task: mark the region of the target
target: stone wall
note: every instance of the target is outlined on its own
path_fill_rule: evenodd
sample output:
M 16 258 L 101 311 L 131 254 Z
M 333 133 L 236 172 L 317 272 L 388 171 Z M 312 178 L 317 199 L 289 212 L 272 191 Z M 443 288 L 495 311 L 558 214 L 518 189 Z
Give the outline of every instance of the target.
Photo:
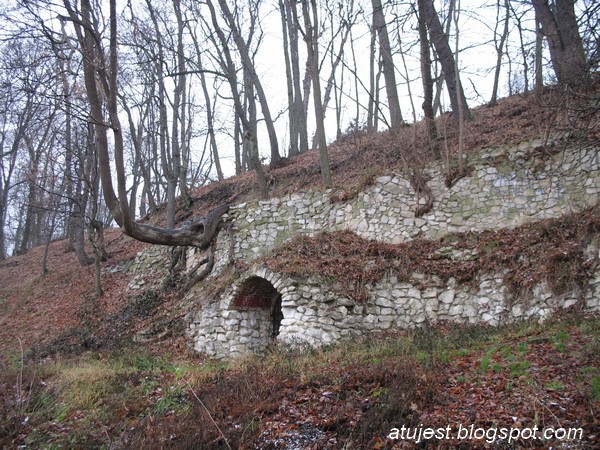
M 202 307 L 189 314 L 190 334 L 194 339 L 194 350 L 216 357 L 228 357 L 240 355 L 250 351 L 260 353 L 273 345 L 271 308 L 236 308 L 234 299 L 241 283 L 249 277 L 261 276 L 275 284 L 282 297 L 281 311 L 283 315 L 277 341 L 287 344 L 316 346 L 333 343 L 341 339 L 359 336 L 369 332 L 396 329 L 408 329 L 442 320 L 464 323 L 484 323 L 496 325 L 532 318 L 544 319 L 556 311 L 574 306 L 593 312 L 600 312 L 600 265 L 585 291 L 571 291 L 558 295 L 553 293 L 546 282 L 537 285 L 529 292 L 516 295 L 504 287 L 502 274 L 482 274 L 471 285 L 460 285 L 452 278 L 445 283 L 437 277 L 414 273 L 412 282 L 400 282 L 392 276 L 368 287 L 368 300 L 363 305 L 340 295 L 326 283 L 317 279 L 290 279 L 258 266 L 243 275 L 221 299 L 208 299 Z
M 351 230 L 363 237 L 396 244 L 415 238 L 438 238 L 448 233 L 511 227 L 580 210 L 597 203 L 600 196 L 600 166 L 597 148 L 562 149 L 533 140 L 512 148 L 485 149 L 469 157 L 470 174 L 450 188 L 445 187 L 445 169 L 442 163 L 430 165 L 424 172 L 434 196 L 433 210 L 419 218 L 415 218 L 415 209 L 425 201 L 416 194 L 407 178 L 399 172 L 378 177 L 373 185 L 347 203 L 331 202 L 332 190 L 303 192 L 280 198 L 233 206 L 227 218 L 233 222 L 232 232 L 219 234 L 214 275 L 221 273 L 230 261 L 228 256 L 233 245 L 233 258 L 251 262 L 300 233 L 314 234 L 321 231 Z M 392 277 L 368 287 L 368 301 L 361 305 L 338 294 L 321 280 L 292 280 L 257 266 L 243 275 L 221 298 L 209 298 L 200 285 L 189 293 L 189 299 L 199 305 L 188 317 L 196 350 L 218 357 L 222 357 L 263 350 L 273 343 L 273 305 L 256 308 L 235 308 L 235 299 L 244 281 L 250 277 L 263 277 L 281 294 L 281 311 L 283 315 L 277 337 L 279 341 L 325 344 L 370 331 L 412 327 L 428 321 L 447 320 L 472 323 L 482 321 L 492 324 L 529 317 L 545 317 L 553 311 L 578 303 L 586 309 L 600 310 L 600 272 L 596 274 L 586 292 L 570 292 L 559 296 L 553 295 L 546 284 L 538 285 L 529 293 L 518 298 L 507 292 L 502 282 L 502 274 L 482 274 L 474 286 L 460 286 L 451 278 L 447 283 L 426 274 L 413 274 L 414 282 L 402 284 Z M 204 257 L 189 251 L 188 264 L 193 267 L 195 258 Z M 590 253 L 598 259 L 598 251 L 595 247 Z
M 299 233 L 313 234 L 325 230 L 331 231 L 350 230 L 365 238 L 392 243 L 400 243 L 417 237 L 435 239 L 452 232 L 481 231 L 485 229 L 512 227 L 581 210 L 597 203 L 600 196 L 600 149 L 592 147 L 560 150 L 546 146 L 539 140 L 532 140 L 515 147 L 485 149 L 470 156 L 466 165 L 470 168 L 470 175 L 460 180 L 450 188 L 445 186 L 446 170 L 443 163 L 433 164 L 425 169 L 424 173 L 434 197 L 433 210 L 419 218 L 415 218 L 415 211 L 425 200 L 415 193 L 407 177 L 400 173 L 379 176 L 372 186 L 349 202 L 331 202 L 334 190 L 314 190 L 292 194 L 284 197 L 233 206 L 227 217 L 233 221 L 233 245 L 235 258 L 251 262 Z M 220 234 L 217 252 L 216 274 L 227 264 L 231 241 L 225 233 Z M 190 252 L 189 263 L 191 267 L 195 257 L 204 257 Z

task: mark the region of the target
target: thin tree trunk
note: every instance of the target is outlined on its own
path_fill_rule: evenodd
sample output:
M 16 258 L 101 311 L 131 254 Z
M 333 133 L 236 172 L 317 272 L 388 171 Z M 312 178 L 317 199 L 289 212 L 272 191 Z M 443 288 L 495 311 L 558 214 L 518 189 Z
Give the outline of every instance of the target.
M 241 97 L 238 90 L 237 81 L 235 77 L 236 72 L 226 38 L 221 28 L 219 27 L 214 7 L 210 1 L 207 4 L 210 10 L 212 22 L 216 32 L 223 47 L 223 53 L 226 59 L 228 79 L 232 93 L 234 104 L 238 119 L 242 122 L 244 130 L 243 140 L 249 144 L 249 155 L 253 160 L 254 169 L 257 175 L 257 181 L 259 189 L 259 193 L 262 199 L 268 199 L 268 188 L 264 171 L 261 164 L 258 149 L 256 122 L 249 119 L 245 112 L 241 102 Z M 247 71 L 244 75 L 247 80 L 246 90 L 248 91 L 248 95 L 252 95 L 253 86 L 252 82 L 254 78 L 251 71 Z
M 261 200 L 266 200 L 269 198 L 268 187 L 259 152 L 256 131 L 254 134 L 248 132 L 244 143 L 251 164 L 258 175 L 259 192 Z M 245 100 L 247 105 L 247 117 L 251 125 L 251 129 L 256 130 L 258 125 L 256 104 L 254 92 L 254 86 L 252 83 L 252 76 L 248 71 L 244 71 Z
M 177 21 L 177 43 L 176 62 L 177 60 L 176 73 L 177 73 L 174 94 L 173 106 L 172 135 L 171 134 L 172 144 L 172 167 L 173 175 L 178 178 L 178 182 L 180 197 L 184 205 L 189 205 L 190 201 L 187 186 L 187 174 L 185 169 L 186 151 L 185 147 L 186 139 L 186 97 L 187 93 L 186 88 L 187 83 L 186 76 L 186 67 L 183 40 L 184 24 L 180 8 L 180 0 L 173 0 L 173 5 L 175 14 Z
M 284 0 L 279 0 L 279 6 L 282 30 L 284 59 L 286 76 L 288 104 L 288 113 L 289 139 L 290 141 L 288 155 L 293 156 L 299 154 L 298 141 L 298 123 L 296 118 L 294 88 L 294 81 L 292 77 L 292 71 L 290 58 L 289 39 L 288 20 Z
M 273 121 L 268 104 L 267 98 L 262 85 L 255 69 L 253 62 L 246 44 L 241 35 L 231 11 L 225 0 L 218 0 L 221 10 L 227 21 L 231 31 L 242 60 L 245 70 L 248 70 L 260 102 L 263 115 L 269 138 L 271 151 L 271 165 L 277 167 L 281 162 L 281 158 L 278 146 L 278 141 Z
M 459 128 L 458 163 L 458 176 L 463 177 L 465 173 L 463 160 L 464 150 L 464 125 L 465 113 L 462 101 L 458 101 L 458 108 L 459 118 L 458 117 Z M 462 94 L 462 88 L 460 80 L 459 71 L 459 29 L 458 25 L 460 10 L 460 0 L 458 0 L 458 4 L 454 10 L 454 20 L 456 32 L 455 45 L 455 54 L 454 58 L 456 78 L 456 90 Z
M 223 171 L 222 171 L 214 127 L 214 119 L 212 105 L 212 101 L 210 97 L 206 81 L 206 76 L 204 72 L 204 66 L 202 60 L 201 51 L 198 40 L 196 35 L 193 35 L 193 40 L 196 51 L 197 66 L 198 68 L 200 80 L 205 102 L 206 118 L 208 127 L 209 143 L 219 182 L 224 179 Z M 236 174 L 239 174 L 237 166 L 237 160 L 236 163 Z
M 299 31 L 298 28 L 298 22 L 297 3 L 292 0 L 285 0 L 286 15 L 288 22 L 288 26 L 290 49 L 291 66 L 294 96 L 294 115 L 297 128 L 299 147 L 298 149 L 300 153 L 308 152 L 308 139 L 307 110 L 304 104 L 304 98 L 309 96 L 303 91 L 302 82 L 300 71 L 300 62 L 298 38 Z
M 424 0 L 424 8 L 425 16 L 431 40 L 438 56 L 444 75 L 453 113 L 458 123 L 460 114 L 459 106 L 464 114 L 464 118 L 471 118 L 470 112 L 460 81 L 454 56 L 449 44 L 448 35 L 443 29 L 437 13 L 434 7 L 433 0 Z
M 587 82 L 588 72 L 583 44 L 579 34 L 574 5 L 577 0 L 555 0 L 552 9 L 547 0 L 532 0 L 536 15 L 540 23 L 542 34 L 546 37 L 554 70 L 559 83 L 575 86 Z
M 431 66 L 432 64 L 430 52 L 430 45 L 427 33 L 426 21 L 425 21 L 423 0 L 418 0 L 418 26 L 420 41 L 420 54 L 421 74 L 423 87 L 424 97 L 422 108 L 424 112 L 425 123 L 426 123 L 429 146 L 436 160 L 441 159 L 441 154 L 438 142 L 438 135 L 435 123 L 435 119 L 433 107 L 433 80 L 431 74 Z
M 318 22 L 316 4 L 316 0 L 311 0 L 311 7 L 313 15 L 312 22 L 309 13 L 309 9 L 308 0 L 303 0 L 302 4 L 305 27 L 307 48 L 311 71 L 311 75 L 313 87 L 313 102 L 315 111 L 316 125 L 316 134 L 318 141 L 322 179 L 325 186 L 329 186 L 333 185 L 324 124 L 324 114 L 322 102 L 319 72 L 318 39 Z
M 496 46 L 497 57 L 494 78 L 494 82 L 492 90 L 491 98 L 488 104 L 490 106 L 495 106 L 497 103 L 497 97 L 500 73 L 505 44 L 508 36 L 510 12 L 509 5 L 509 0 L 504 0 L 504 5 L 505 13 L 503 30 L 500 38 L 500 42 Z M 497 14 L 496 27 L 498 26 L 500 6 L 500 0 L 497 1 Z M 494 40 L 496 44 L 496 31 L 494 34 Z
M 525 44 L 523 34 L 523 29 L 521 16 L 517 12 L 513 7 L 513 6 L 509 0 L 508 3 L 509 7 L 516 21 L 519 38 L 521 54 L 523 61 L 523 68 L 524 90 L 525 94 L 529 92 L 529 76 L 528 57 L 527 52 L 525 48 Z M 536 42 L 537 38 L 538 32 L 536 31 Z M 537 20 L 536 22 L 536 28 L 537 30 Z M 509 61 L 510 64 L 510 58 Z
M 370 31 L 369 64 L 369 96 L 367 110 L 367 128 L 369 132 L 376 130 L 375 122 L 376 110 L 377 106 L 375 105 L 376 91 L 376 72 L 375 68 L 376 64 L 376 40 L 377 32 L 374 26 L 372 26 Z
M 404 123 L 400 107 L 395 72 L 395 68 L 392 55 L 392 51 L 390 43 L 381 0 L 372 0 L 373 14 L 373 27 L 377 32 L 385 82 L 388 102 L 388 107 L 390 114 L 390 128 L 397 128 Z

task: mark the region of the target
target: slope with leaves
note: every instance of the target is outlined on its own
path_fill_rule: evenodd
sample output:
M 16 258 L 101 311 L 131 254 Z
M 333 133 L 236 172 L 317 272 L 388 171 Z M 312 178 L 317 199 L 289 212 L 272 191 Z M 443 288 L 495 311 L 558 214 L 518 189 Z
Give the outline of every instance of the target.
M 73 254 L 64 252 L 65 242 L 50 244 L 49 275 L 41 277 L 42 248 L 0 263 L 0 436 L 2 446 L 145 448 L 159 446 L 165 448 L 224 448 L 227 442 L 240 448 L 267 448 L 305 446 L 320 448 L 414 448 L 414 444 L 386 439 L 391 426 L 465 424 L 519 426 L 533 423 L 584 427 L 584 439 L 569 448 L 592 448 L 598 437 L 600 389 L 598 320 L 574 312 L 574 317 L 544 325 L 527 324 L 503 330 L 443 326 L 355 343 L 347 343 L 337 348 L 299 353 L 283 349 L 261 359 L 250 358 L 223 366 L 188 353 L 180 333 L 141 347 L 129 341 L 134 330 L 169 317 L 178 306 L 179 294 L 171 285 L 144 299 L 128 299 L 124 289 L 132 275 L 121 270 L 143 246 L 115 230 L 108 233 L 110 259 L 102 275 L 105 296 L 93 298 L 93 267 L 79 268 Z M 496 108 L 481 107 L 474 111 L 475 119 L 466 126 L 465 142 L 471 150 L 514 143 L 560 130 L 585 144 L 599 142 L 597 91 L 563 102 L 565 93 L 551 88 L 542 97 L 520 96 L 502 100 Z M 421 123 L 398 131 L 368 134 L 354 128 L 330 148 L 335 187 L 340 199 L 348 198 L 369 184 L 375 176 L 429 160 Z M 504 230 L 480 236 L 461 235 L 461 245 L 490 250 L 491 242 L 505 250 L 490 253 L 489 262 L 500 265 L 518 261 L 511 246 L 518 242 L 533 250 L 545 240 L 552 243 L 559 263 L 562 251 L 578 260 L 586 233 L 577 227 L 577 216 L 570 222 L 548 222 L 545 228 L 522 228 L 523 237 Z M 367 280 L 377 271 L 366 273 L 366 256 L 382 262 L 413 246 L 416 253 L 433 254 L 441 242 L 417 242 L 399 249 L 356 241 L 353 236 L 338 235 L 339 249 L 323 246 L 322 250 L 332 252 L 313 259 L 328 266 L 334 252 L 348 252 L 354 276 Z M 253 199 L 255 188 L 254 173 L 246 173 L 220 183 L 213 183 L 193 192 L 193 205 L 179 208 L 178 221 L 201 215 L 220 204 Z M 271 171 L 273 197 L 321 186 L 317 152 L 308 152 Z M 444 115 L 436 121 L 449 161 L 456 153 L 457 134 L 451 117 Z M 408 264 L 425 264 L 440 271 L 455 270 L 444 260 L 418 258 Z M 588 267 L 574 265 L 565 282 L 577 282 Z M 428 442 L 423 447 L 456 448 L 456 443 Z M 163 224 L 163 209 L 145 220 Z M 517 269 L 517 285 L 528 272 Z M 21 361 L 21 346 L 32 358 Z M 39 357 L 54 356 L 42 365 L 37 364 Z M 519 442 L 519 446 L 535 448 L 535 442 Z

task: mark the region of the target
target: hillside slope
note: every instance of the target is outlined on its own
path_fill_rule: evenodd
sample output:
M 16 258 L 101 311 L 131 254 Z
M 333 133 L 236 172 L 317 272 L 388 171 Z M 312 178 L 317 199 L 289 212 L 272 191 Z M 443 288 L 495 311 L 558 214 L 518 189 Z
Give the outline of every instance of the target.
M 42 248 L 34 249 L 26 255 L 11 258 L 0 263 L 0 304 L 3 325 L 0 329 L 0 352 L 4 354 L 18 351 L 17 337 L 21 339 L 25 349 L 48 344 L 64 337 L 83 320 L 100 320 L 125 307 L 127 300 L 123 294 L 123 288 L 129 281 L 129 273 L 109 269 L 126 263 L 145 245 L 122 236 L 116 229 L 108 235 L 108 252 L 113 256 L 105 265 L 103 277 L 104 298 L 93 300 L 93 268 L 80 268 L 73 254 L 64 252 L 65 244 L 58 242 L 51 244 L 48 260 L 50 273 L 45 277 L 41 276 Z M 481 107 L 474 110 L 474 120 L 467 124 L 465 131 L 465 148 L 469 151 L 519 142 L 534 137 L 545 137 L 550 131 L 567 133 L 580 140 L 590 142 L 600 142 L 599 118 L 589 97 L 570 99 L 570 108 L 563 108 L 566 93 L 549 88 L 543 97 L 517 96 L 501 100 L 495 108 Z M 424 126 L 420 123 L 395 132 L 368 134 L 361 130 L 352 130 L 330 146 L 330 156 L 333 169 L 335 188 L 340 199 L 351 196 L 371 183 L 375 176 L 410 167 L 417 161 L 424 164 L 432 158 L 425 145 Z M 177 216 L 180 222 L 192 216 L 199 216 L 224 203 L 237 203 L 253 198 L 256 194 L 254 173 L 250 172 L 196 189 L 192 194 L 193 202 L 191 208 L 180 209 Z M 284 167 L 270 171 L 273 178 L 271 196 L 276 197 L 321 185 L 318 153 L 314 151 L 289 160 Z M 454 121 L 450 115 L 444 115 L 437 120 L 441 147 L 446 150 L 449 163 L 455 159 L 458 139 Z M 160 210 L 145 220 L 158 224 L 163 223 L 164 210 Z M 94 309 L 93 314 L 85 313 L 86 309 Z
M 222 365 L 190 352 L 183 330 L 182 294 L 176 285 L 164 285 L 150 295 L 126 293 L 133 276 L 126 268 L 146 245 L 129 239 L 117 230 L 107 232 L 109 261 L 103 264 L 103 297 L 94 297 L 93 267 L 79 267 L 74 254 L 65 252 L 65 242 L 54 242 L 49 246 L 48 275 L 41 275 L 42 247 L 0 263 L 0 388 L 3 400 L 0 407 L 0 444 L 11 449 L 23 444 L 31 447 L 192 448 L 200 442 L 203 448 L 304 448 L 340 448 L 343 444 L 361 448 L 415 448 L 415 441 L 385 439 L 393 426 L 424 426 L 529 427 L 537 424 L 556 427 L 584 427 L 583 439 L 569 441 L 568 448 L 592 448 L 600 430 L 598 415 L 600 404 L 600 326 L 597 318 L 574 311 L 545 325 L 525 324 L 502 330 L 479 327 L 441 327 L 368 339 L 345 347 L 295 354 L 282 348 L 262 360 L 249 359 Z M 581 143 L 600 143 L 599 115 L 593 98 L 573 99 L 565 109 L 563 92 L 549 90 L 542 98 L 516 97 L 502 100 L 496 108 L 479 107 L 464 134 L 469 151 L 519 142 L 557 132 Z M 342 199 L 356 195 L 377 176 L 430 160 L 421 123 L 398 131 L 367 134 L 355 129 L 330 146 L 336 193 Z M 201 215 L 220 204 L 242 202 L 255 197 L 254 173 L 247 173 L 193 191 L 193 207 L 179 210 L 178 221 Z M 311 152 L 289 160 L 285 166 L 271 171 L 273 197 L 321 186 L 317 152 Z M 452 118 L 445 114 L 437 123 L 448 162 L 455 160 L 457 140 Z M 171 333 L 141 344 L 134 339 L 137 332 L 167 321 Z M 517 448 L 506 440 L 488 444 L 489 448 Z M 162 224 L 162 209 L 145 220 Z M 539 448 L 534 441 L 521 439 L 517 446 Z M 452 443 L 436 441 L 422 443 L 457 448 Z M 594 229 L 597 234 L 597 213 L 589 212 Z M 354 251 L 352 263 L 360 267 Z

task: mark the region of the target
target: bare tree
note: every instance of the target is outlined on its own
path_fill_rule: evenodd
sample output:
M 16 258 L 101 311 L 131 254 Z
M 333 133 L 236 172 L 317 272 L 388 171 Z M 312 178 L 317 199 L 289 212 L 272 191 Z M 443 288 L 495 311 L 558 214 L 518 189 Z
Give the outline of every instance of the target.
M 11 43 L 3 48 L 0 57 L 5 70 L 1 72 L 2 78 L 0 82 L 0 106 L 2 110 L 0 117 L 0 261 L 7 256 L 7 235 L 11 231 L 8 222 L 11 201 L 16 188 L 28 186 L 28 181 L 32 183 L 35 190 L 35 181 L 25 176 L 32 172 L 22 168 L 22 162 L 28 159 L 22 155 L 26 149 L 26 140 L 36 126 L 43 124 L 40 120 L 41 105 L 35 93 L 38 86 L 34 83 L 39 76 L 34 76 L 35 65 L 28 58 L 36 53 L 35 47 L 26 48 L 32 43 L 25 41 Z M 22 218 L 27 214 L 20 214 L 19 223 L 20 227 L 19 236 L 23 235 Z M 32 193 L 23 192 L 24 196 Z M 18 72 L 19 76 L 15 77 Z
M 90 119 L 96 131 L 96 148 L 98 159 L 100 178 L 106 204 L 124 233 L 136 239 L 153 244 L 192 246 L 208 249 L 218 229 L 220 217 L 228 210 L 228 205 L 224 205 L 214 210 L 206 216 L 195 220 L 180 228 L 162 228 L 136 222 L 133 218 L 128 202 L 124 156 L 123 134 L 118 111 L 117 97 L 118 89 L 117 79 L 118 69 L 118 38 L 116 0 L 110 0 L 109 23 L 109 45 L 108 58 L 103 46 L 103 40 L 89 0 L 81 0 L 80 9 L 76 9 L 69 1 L 65 0 L 64 4 L 69 17 L 62 17 L 63 22 L 70 22 L 75 30 L 77 42 L 83 57 L 83 68 L 86 91 L 90 109 Z M 117 186 L 117 193 L 114 188 L 110 157 L 108 135 L 108 130 L 112 131 L 114 146 L 114 161 Z M 100 95 L 100 87 L 105 95 Z M 108 118 L 103 114 L 107 110 Z
M 458 177 L 463 177 L 465 173 L 463 157 L 464 157 L 464 126 L 465 116 L 468 111 L 465 111 L 464 102 L 459 100 L 458 105 L 458 156 Z M 452 0 L 459 3 L 454 7 L 453 18 L 456 32 L 454 61 L 456 78 L 456 89 L 464 99 L 464 95 L 459 74 L 459 16 L 461 11 L 460 0 Z
M 586 82 L 589 72 L 575 14 L 575 0 L 531 0 L 541 27 L 541 31 L 548 43 L 553 67 L 559 83 L 576 86 Z
M 385 80 L 388 103 L 388 107 L 390 115 L 390 128 L 396 128 L 400 126 L 404 123 L 401 111 L 399 101 L 392 50 L 389 39 L 385 17 L 381 0 L 372 0 L 373 14 L 373 28 L 377 33 L 383 72 Z
M 327 186 L 331 186 L 333 182 L 330 165 L 324 123 L 325 116 L 322 102 L 319 69 L 319 62 L 318 39 L 319 35 L 318 26 L 318 17 L 316 4 L 316 0 L 308 0 L 302 0 L 302 6 L 305 29 L 305 38 L 307 46 L 308 60 L 312 80 L 313 92 L 313 101 L 315 113 L 316 125 L 316 133 L 319 149 L 321 174 L 323 183 Z M 310 12 L 312 12 L 312 19 L 310 13 Z
M 418 23 L 420 51 L 420 57 L 421 75 L 424 95 L 422 107 L 424 112 L 424 118 L 426 125 L 429 144 L 435 159 L 440 159 L 441 155 L 438 143 L 438 135 L 435 123 L 435 119 L 433 107 L 433 81 L 431 73 L 431 66 L 432 64 L 430 52 L 430 45 L 427 33 L 427 29 L 424 11 L 424 0 L 418 0 Z
M 500 11 L 502 7 L 501 0 L 497 0 L 496 17 L 494 32 L 494 41 L 497 57 L 494 78 L 494 82 L 492 90 L 491 98 L 488 104 L 490 106 L 495 106 L 497 103 L 497 97 L 499 80 L 504 50 L 508 35 L 509 27 L 510 10 L 509 5 L 509 0 L 504 0 L 504 12 L 503 28 L 499 40 L 497 30 L 499 26 L 500 18 Z
M 196 68 L 199 75 L 201 85 L 205 103 L 204 106 L 206 113 L 207 130 L 210 147 L 217 174 L 218 180 L 223 180 L 224 176 L 220 160 L 216 137 L 214 112 L 213 105 L 213 100 L 209 92 L 203 59 L 199 36 L 194 28 L 190 26 L 190 34 L 194 45 L 196 60 Z
M 247 70 L 257 94 L 260 104 L 269 137 L 271 152 L 271 165 L 276 168 L 281 162 L 281 157 L 279 151 L 279 146 L 273 120 L 268 103 L 266 95 L 259 77 L 257 73 L 247 45 L 242 36 L 233 14 L 226 1 L 227 0 L 218 0 L 221 11 L 226 20 L 239 53 L 245 70 Z
M 448 35 L 444 30 L 434 6 L 433 0 L 423 0 L 423 11 L 430 37 L 442 67 L 452 109 L 458 122 L 460 115 L 459 109 L 462 108 L 465 118 L 471 118 L 470 111 L 460 81 L 460 77 L 457 68 L 454 55 L 450 47 Z
M 536 95 L 541 95 L 543 88 L 544 84 L 543 63 L 543 37 L 539 20 L 536 15 L 535 24 L 536 37 L 535 42 L 535 89 Z
M 516 8 L 514 2 L 508 1 L 508 5 L 516 23 L 516 26 L 519 37 L 519 42 L 520 54 L 522 58 L 523 78 L 524 85 L 523 89 L 525 93 L 529 92 L 529 68 L 528 57 L 526 47 L 526 43 L 524 35 L 525 32 L 524 27 L 524 19 L 528 11 L 523 11 Z
M 166 224 L 170 229 L 175 226 L 176 200 L 178 185 L 184 196 L 186 191 L 185 184 L 181 185 L 182 160 L 181 155 L 181 144 L 179 130 L 181 118 L 181 103 L 185 82 L 184 68 L 180 66 L 183 56 L 182 41 L 183 25 L 178 23 L 176 31 L 169 30 L 165 33 L 159 22 L 159 16 L 163 15 L 150 0 L 145 0 L 153 27 L 153 35 L 147 37 L 156 43 L 156 50 L 154 55 L 149 55 L 154 76 L 153 82 L 158 86 L 157 100 L 160 120 L 159 125 L 160 160 L 162 167 L 162 173 L 167 185 L 166 193 L 167 199 Z M 175 78 L 173 96 L 171 103 L 172 121 L 170 130 L 167 104 L 169 101 L 167 91 L 165 68 L 167 60 L 167 50 L 163 40 L 163 36 L 167 37 L 173 34 L 177 36 L 176 45 L 177 49 L 174 53 L 175 66 L 174 70 L 176 74 Z
M 292 0 L 279 0 L 279 6 L 281 17 L 283 36 L 284 59 L 286 67 L 286 76 L 288 88 L 288 99 L 290 144 L 289 155 L 293 156 L 308 150 L 307 120 L 304 107 L 301 74 L 300 76 L 299 35 L 297 5 L 296 1 Z
M 267 182 L 265 173 L 261 163 L 258 149 L 257 126 L 257 119 L 250 117 L 249 113 L 244 107 L 242 103 L 242 96 L 239 91 L 237 77 L 237 72 L 226 36 L 217 19 L 216 11 L 211 1 L 207 1 L 207 6 L 209 7 L 213 28 L 221 45 L 222 54 L 221 63 L 226 74 L 232 94 L 232 98 L 237 118 L 242 124 L 244 145 L 247 145 L 249 156 L 252 161 L 255 172 L 257 176 L 258 188 L 261 199 L 268 199 L 269 195 Z M 247 89 L 253 89 L 250 85 Z
M 354 2 L 347 3 L 340 3 L 333 8 L 328 7 L 327 11 L 330 23 L 331 39 L 329 46 L 328 44 L 331 63 L 331 71 L 326 84 L 323 100 L 323 106 L 324 114 L 326 114 L 332 91 L 336 83 L 336 75 L 337 69 L 344 57 L 344 52 L 352 29 L 358 18 L 359 14 L 353 10 Z M 335 38 L 341 34 L 338 51 L 334 52 L 334 46 Z M 340 14 L 339 21 L 339 26 L 335 27 L 336 17 L 336 11 Z

